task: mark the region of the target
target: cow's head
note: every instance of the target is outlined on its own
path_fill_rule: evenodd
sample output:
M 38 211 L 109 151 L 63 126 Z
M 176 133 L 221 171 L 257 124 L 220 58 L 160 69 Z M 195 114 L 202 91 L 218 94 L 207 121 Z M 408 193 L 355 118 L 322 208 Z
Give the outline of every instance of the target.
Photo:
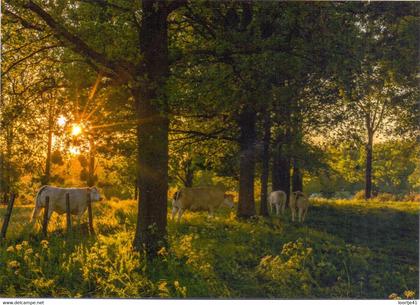
M 47 186 L 42 186 L 44 187 L 41 187 L 36 196 L 35 201 L 35 205 L 30 222 L 33 223 L 35 222 L 35 219 L 39 217 L 42 208 L 45 208 L 45 202 L 43 202 L 41 194 L 43 192 L 47 189 Z
M 33 223 L 35 222 L 36 218 L 38 218 L 40 214 L 42 208 L 43 208 L 41 201 L 36 201 L 35 205 L 30 222 Z
M 226 194 L 225 192 L 224 197 L 224 199 L 223 204 L 228 207 L 231 208 L 235 207 L 234 206 L 233 199 L 234 199 L 234 195 L 230 194 Z
M 100 195 L 99 190 L 95 187 L 91 187 L 90 189 L 89 187 L 91 201 L 93 202 L 94 201 L 101 201 L 102 199 Z
M 41 199 L 37 197 L 35 200 L 35 205 L 34 210 L 32 214 L 31 221 L 31 223 L 34 223 L 35 221 L 35 219 L 37 219 L 41 213 L 42 208 L 45 208 L 45 203 L 40 200 Z

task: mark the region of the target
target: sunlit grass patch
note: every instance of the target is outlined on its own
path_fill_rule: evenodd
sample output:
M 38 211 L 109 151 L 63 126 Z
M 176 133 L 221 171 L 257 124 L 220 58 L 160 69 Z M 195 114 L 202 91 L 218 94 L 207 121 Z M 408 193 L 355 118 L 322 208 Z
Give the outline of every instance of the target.
M 42 239 L 40 221 L 33 229 L 27 225 L 32 209 L 28 207 L 18 207 L 14 210 L 7 238 L 0 248 L 0 296 L 120 297 L 199 297 L 222 298 L 387 298 L 392 294 L 403 298 L 418 294 L 418 232 L 412 228 L 418 221 L 416 215 L 387 207 L 391 202 L 364 209 L 361 202 L 352 203 L 340 201 L 317 202 L 310 208 L 307 221 L 303 224 L 291 222 L 289 212 L 285 216 L 265 218 L 257 217 L 248 220 L 238 219 L 234 210 L 219 209 L 212 218 L 205 212 L 186 212 L 179 223 L 170 219 L 171 212 L 168 208 L 168 244 L 153 261 L 147 261 L 142 253 L 135 253 L 132 248 L 138 204 L 133 200 L 121 201 L 113 199 L 93 205 L 95 236 L 89 236 L 86 231 L 76 229 L 72 236 L 65 233 L 65 216 L 54 216 L 49 225 L 48 238 Z M 86 215 L 82 222 L 88 221 Z M 398 236 L 403 231 L 405 236 Z

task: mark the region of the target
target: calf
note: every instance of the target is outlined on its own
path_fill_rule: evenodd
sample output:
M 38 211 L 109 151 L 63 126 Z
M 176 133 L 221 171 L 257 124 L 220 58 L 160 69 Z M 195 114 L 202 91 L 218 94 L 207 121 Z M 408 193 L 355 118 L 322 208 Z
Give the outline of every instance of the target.
M 284 214 L 286 205 L 287 197 L 286 193 L 284 191 L 278 190 L 280 191 L 274 191 L 270 193 L 269 197 L 269 201 L 270 213 L 274 212 L 273 211 L 273 206 L 277 207 L 276 208 L 276 216 L 277 214 L 278 216 L 281 209 L 281 214 Z
M 292 220 L 293 222 L 295 220 L 296 208 L 298 211 L 299 222 L 303 222 L 305 219 L 306 214 L 309 206 L 309 201 L 307 195 L 300 191 L 296 191 L 291 194 L 290 199 L 290 207 L 292 215 Z

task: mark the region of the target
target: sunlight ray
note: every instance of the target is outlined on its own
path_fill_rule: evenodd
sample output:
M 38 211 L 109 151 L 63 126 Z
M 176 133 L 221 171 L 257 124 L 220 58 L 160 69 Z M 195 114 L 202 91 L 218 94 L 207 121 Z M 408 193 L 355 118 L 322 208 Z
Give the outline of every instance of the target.
M 81 119 L 83 119 L 86 112 L 89 104 L 94 98 L 102 78 L 102 73 L 99 72 L 96 79 L 95 83 L 92 88 L 88 96 L 87 102 L 86 103 L 83 108 L 82 114 L 81 115 Z
M 161 118 L 158 116 L 155 116 L 144 119 L 135 120 L 120 122 L 112 123 L 100 125 L 92 126 L 91 129 L 100 129 L 117 126 L 129 125 L 136 126 L 134 125 L 139 125 L 154 121 L 157 119 L 155 118 Z
M 84 119 L 86 121 L 90 120 L 89 119 L 98 109 L 103 104 L 104 100 L 102 98 L 102 100 L 98 102 L 95 106 L 88 114 Z

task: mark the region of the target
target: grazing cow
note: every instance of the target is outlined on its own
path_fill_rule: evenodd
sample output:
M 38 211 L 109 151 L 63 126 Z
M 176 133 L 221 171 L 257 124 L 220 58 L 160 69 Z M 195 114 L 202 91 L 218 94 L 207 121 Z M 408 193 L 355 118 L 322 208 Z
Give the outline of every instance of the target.
M 210 215 L 213 215 L 214 210 L 223 204 L 233 209 L 233 195 L 227 194 L 222 190 L 214 187 L 197 187 L 195 188 L 186 188 L 182 189 L 174 194 L 172 205 L 173 205 L 172 214 L 172 221 L 177 213 L 178 213 L 178 222 L 179 222 L 184 211 L 187 209 L 192 211 L 203 210 L 209 211 Z
M 40 214 L 41 208 L 45 208 L 46 197 L 49 196 L 49 204 L 48 219 L 49 219 L 53 211 L 57 212 L 58 214 L 62 214 L 66 213 L 66 193 L 69 193 L 70 205 L 70 213 L 74 215 L 78 215 L 79 217 L 86 211 L 87 207 L 87 197 L 89 193 L 92 202 L 101 200 L 100 195 L 96 187 L 76 188 L 62 188 L 51 186 L 45 185 L 40 188 L 36 196 L 35 202 L 35 206 L 31 220 L 32 223 Z
M 286 193 L 284 191 L 278 190 L 280 191 L 274 191 L 270 193 L 269 197 L 269 201 L 270 213 L 274 212 L 273 211 L 273 206 L 277 207 L 276 208 L 276 215 L 279 215 L 281 209 L 281 214 L 284 214 L 286 205 L 287 197 Z
M 296 191 L 291 194 L 290 199 L 290 207 L 292 214 L 292 221 L 294 221 L 296 212 L 296 208 L 298 211 L 299 222 L 303 222 L 305 219 L 306 214 L 309 206 L 309 201 L 307 195 L 300 191 Z

